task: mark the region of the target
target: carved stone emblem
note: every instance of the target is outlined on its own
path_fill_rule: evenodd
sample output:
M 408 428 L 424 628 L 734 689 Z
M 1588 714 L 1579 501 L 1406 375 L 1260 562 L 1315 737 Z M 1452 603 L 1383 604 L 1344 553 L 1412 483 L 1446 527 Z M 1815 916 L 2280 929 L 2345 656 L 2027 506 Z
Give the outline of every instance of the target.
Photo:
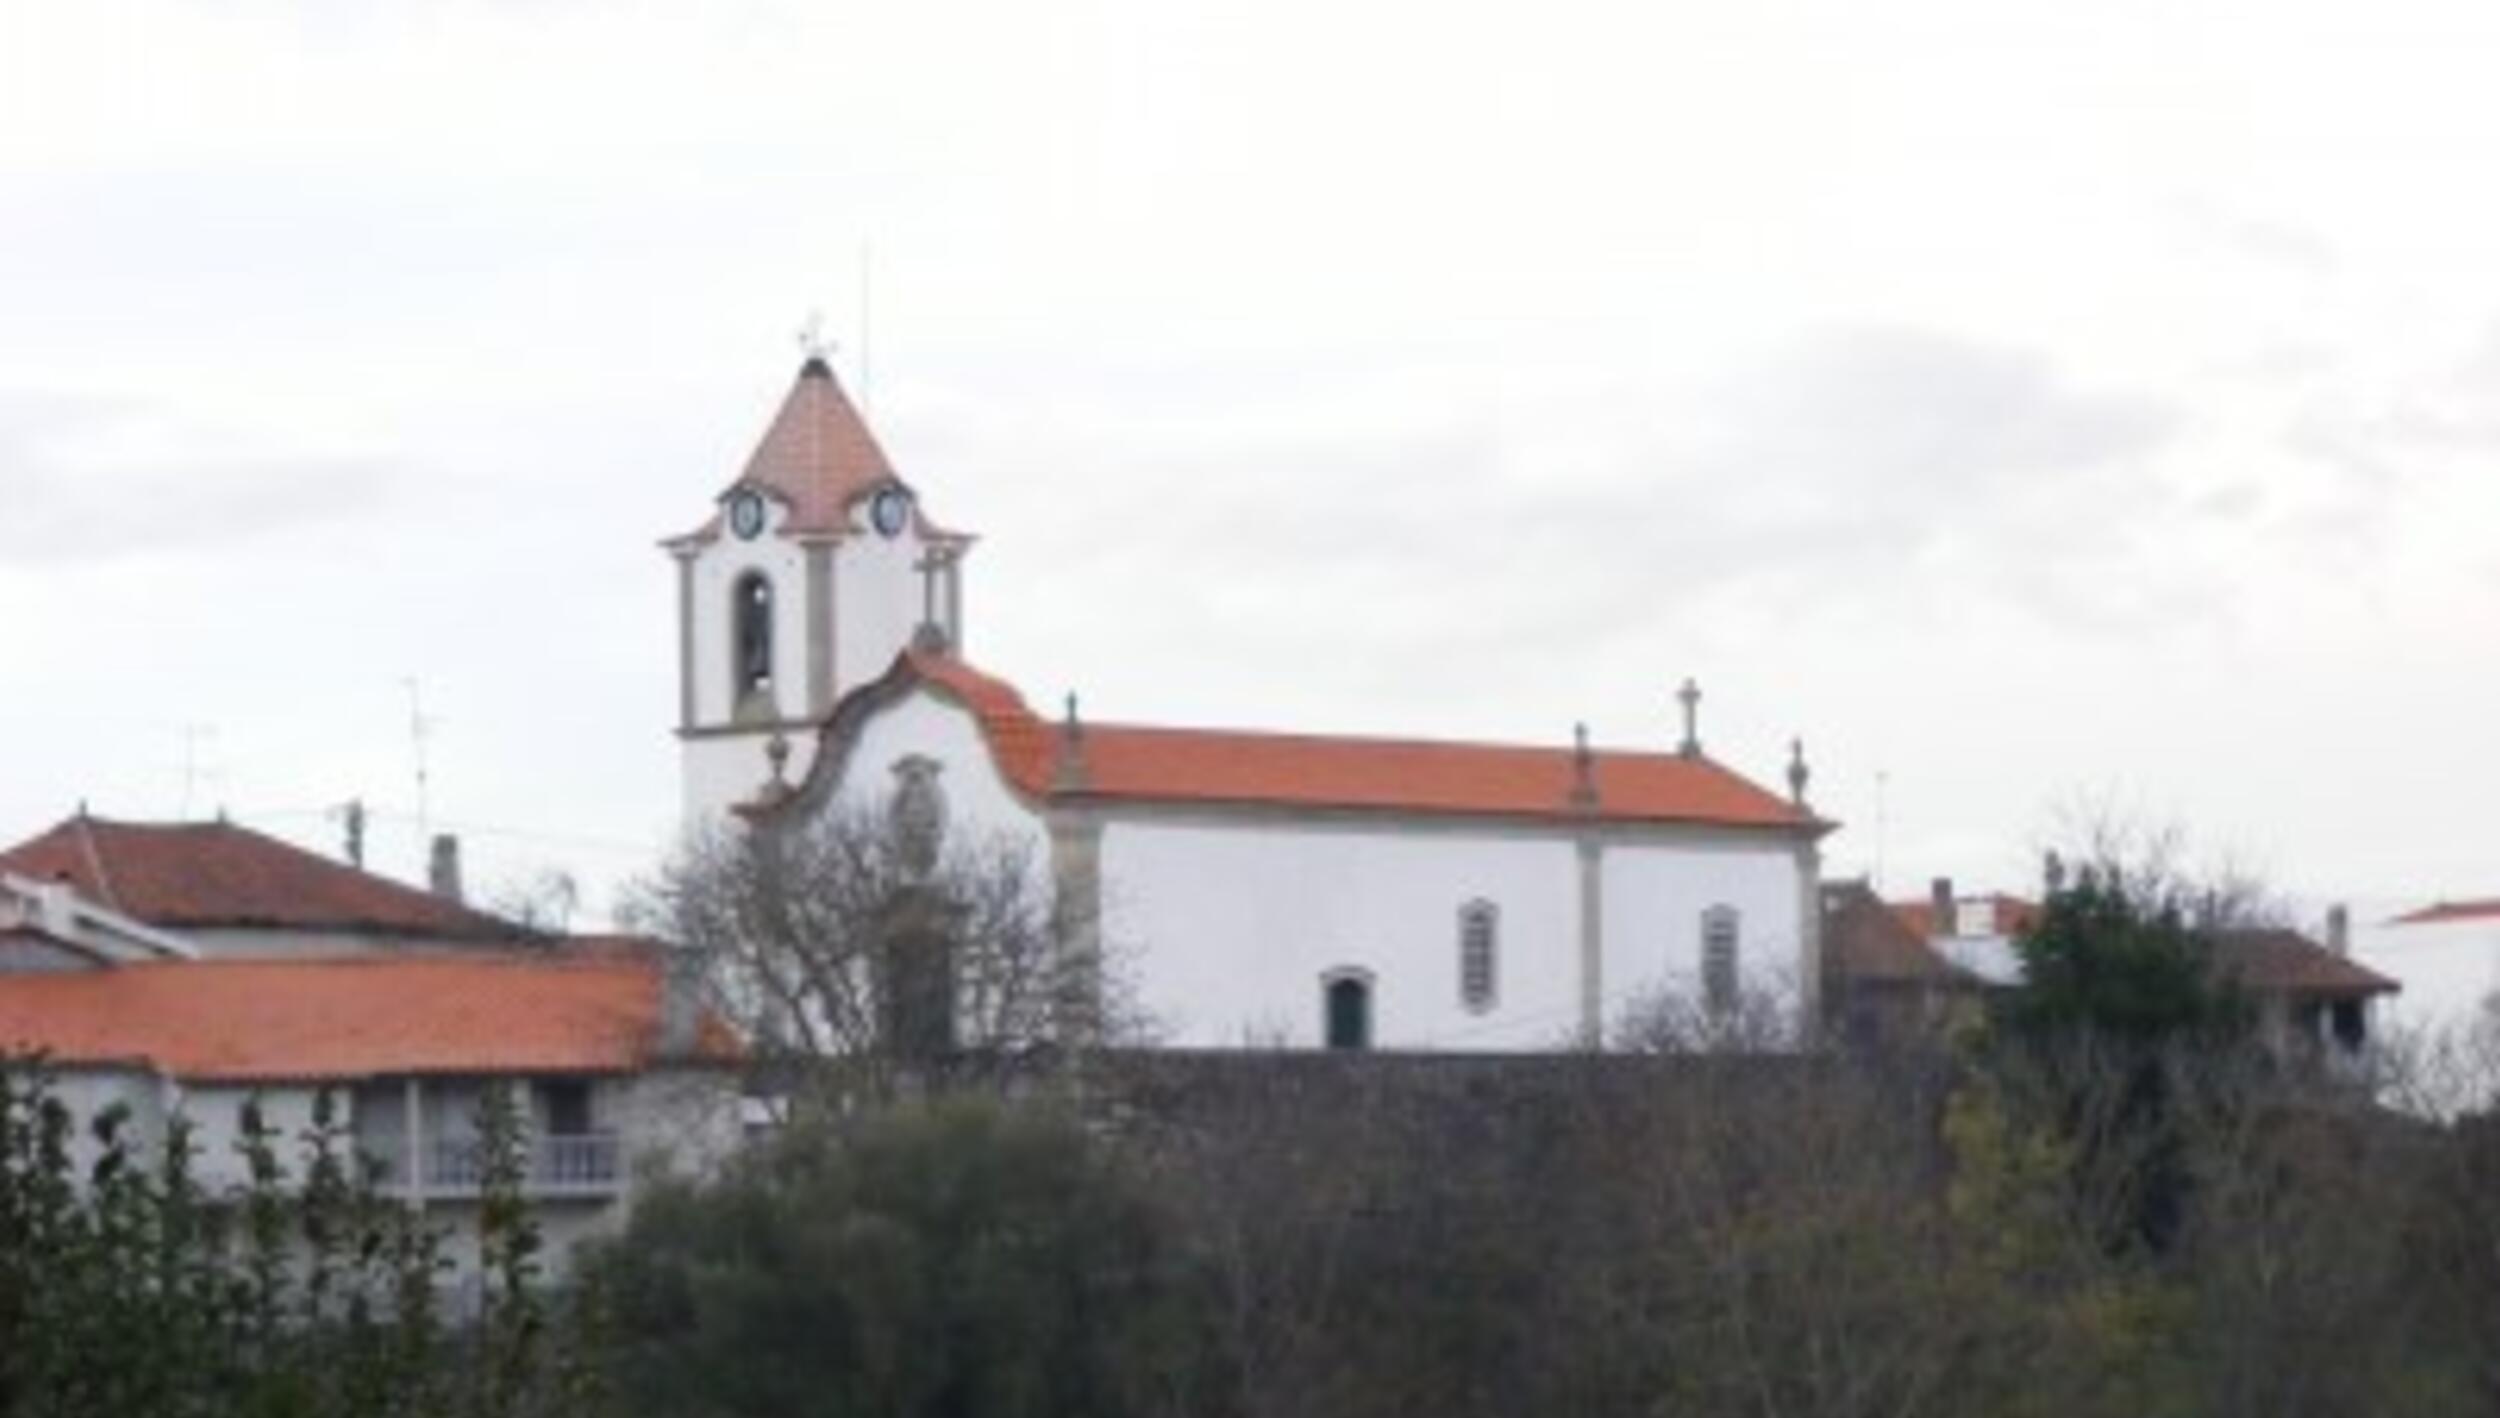
M 905 757 L 892 766 L 898 783 L 888 810 L 903 866 L 915 877 L 926 877 L 935 870 L 947 823 L 947 804 L 937 778 L 943 766 L 933 759 L 917 754 Z

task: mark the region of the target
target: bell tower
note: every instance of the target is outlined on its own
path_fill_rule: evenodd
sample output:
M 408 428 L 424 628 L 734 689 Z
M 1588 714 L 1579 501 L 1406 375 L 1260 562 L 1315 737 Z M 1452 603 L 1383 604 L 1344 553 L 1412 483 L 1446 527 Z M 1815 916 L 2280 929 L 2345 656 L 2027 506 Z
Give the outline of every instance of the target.
M 963 629 L 961 563 L 974 538 L 937 527 L 893 467 L 821 351 L 811 351 L 742 473 L 715 496 L 712 515 L 696 530 L 663 542 L 677 570 L 678 714 L 686 812 L 693 823 L 756 799 L 805 775 L 820 727 L 847 692 L 883 673 L 907 646 L 960 648 Z

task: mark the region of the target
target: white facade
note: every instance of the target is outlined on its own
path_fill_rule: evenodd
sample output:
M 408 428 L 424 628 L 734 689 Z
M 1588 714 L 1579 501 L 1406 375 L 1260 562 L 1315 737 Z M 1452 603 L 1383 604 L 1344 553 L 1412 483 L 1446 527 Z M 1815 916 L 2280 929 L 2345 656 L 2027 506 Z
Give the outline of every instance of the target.
M 1180 1047 L 1317 1046 L 1324 1042 L 1326 982 L 1351 973 L 1369 984 L 1372 1048 L 1470 1051 L 1553 1050 L 1614 1029 L 1627 1009 L 1659 991 L 1701 999 L 1703 918 L 1716 907 L 1734 912 L 1743 990 L 1792 999 L 1811 965 L 1808 905 L 1816 888 L 1813 848 L 1793 836 L 1712 826 L 1564 825 L 1433 815 L 1100 803 L 1080 810 L 1099 843 L 1094 855 L 1102 941 L 1159 1043 Z M 828 801 L 875 808 L 895 790 L 898 764 L 919 757 L 940 763 L 950 834 L 1011 840 L 1066 883 L 1068 863 L 1052 860 L 1051 808 L 1030 802 L 1002 777 L 971 711 L 922 685 L 858 718 L 839 742 Z M 1489 1001 L 1465 999 L 1461 979 L 1461 911 L 1480 903 L 1493 907 L 1494 984 Z

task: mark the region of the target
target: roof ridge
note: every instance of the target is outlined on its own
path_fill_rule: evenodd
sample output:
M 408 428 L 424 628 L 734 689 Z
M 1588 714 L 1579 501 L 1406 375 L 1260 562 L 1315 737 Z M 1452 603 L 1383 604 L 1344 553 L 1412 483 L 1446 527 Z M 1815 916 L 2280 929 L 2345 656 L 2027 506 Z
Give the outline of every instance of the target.
M 82 811 L 75 820 L 80 844 L 95 877 L 98 897 L 104 905 L 118 912 L 129 914 L 121 905 L 101 853 L 95 841 L 90 818 Z
M 1131 721 L 1088 721 L 1084 724 L 1087 734 L 1098 732 L 1220 736 L 1326 743 L 1551 753 L 1568 757 L 1578 752 L 1572 743 L 1484 738 L 1442 738 L 1429 736 L 1247 728 L 1207 725 L 1148 724 Z M 1671 749 L 1613 748 L 1592 744 L 1588 752 L 1597 759 L 1699 762 L 1724 772 L 1736 771 L 1709 755 L 1684 755 Z
M 225 970 L 439 966 L 465 968 L 648 969 L 653 963 L 647 955 L 624 951 L 515 950 L 492 947 L 415 948 L 335 955 L 201 957 L 196 959 L 135 961 L 121 968 L 136 969 L 179 966 Z

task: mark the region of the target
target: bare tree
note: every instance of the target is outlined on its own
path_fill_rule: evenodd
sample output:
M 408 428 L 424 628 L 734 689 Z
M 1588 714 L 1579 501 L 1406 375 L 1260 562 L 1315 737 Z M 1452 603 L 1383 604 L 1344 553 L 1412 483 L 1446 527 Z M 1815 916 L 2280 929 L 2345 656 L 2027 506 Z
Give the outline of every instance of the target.
M 899 801 L 884 811 L 850 806 L 790 823 L 697 829 L 656 875 L 629 890 L 623 916 L 680 952 L 680 966 L 703 979 L 717 1007 L 743 1028 L 758 1059 L 767 1064 L 848 1063 L 875 1079 L 897 1063 L 917 1069 L 968 1057 L 1011 1063 L 1041 1050 L 1079 1049 L 1126 1036 L 1135 1027 L 1120 981 L 1106 963 L 1094 921 L 1081 918 L 1023 844 L 1009 837 L 942 836 Z

